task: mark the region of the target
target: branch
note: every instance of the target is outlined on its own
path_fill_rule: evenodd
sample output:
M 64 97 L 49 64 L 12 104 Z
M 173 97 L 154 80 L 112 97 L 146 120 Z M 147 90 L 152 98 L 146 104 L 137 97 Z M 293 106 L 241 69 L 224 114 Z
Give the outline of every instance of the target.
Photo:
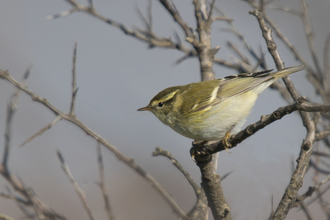
M 282 107 L 270 114 L 265 116 L 261 116 L 261 119 L 257 122 L 253 124 L 249 125 L 243 130 L 236 134 L 231 136 L 228 140 L 228 143 L 232 149 L 233 148 L 243 141 L 257 132 L 270 124 L 295 111 L 304 111 L 311 112 L 326 111 L 330 111 L 330 104 L 324 105 L 306 102 L 302 97 L 298 102 L 288 106 Z M 202 149 L 198 153 L 197 151 L 196 160 L 200 157 L 204 159 L 215 153 L 226 149 L 222 141 L 218 141 L 211 143 L 206 143 Z M 200 143 L 197 142 L 193 144 L 196 148 Z
M 23 147 L 23 146 L 31 141 L 35 138 L 41 135 L 46 131 L 48 130 L 53 126 L 59 121 L 63 118 L 61 116 L 57 116 L 54 120 L 47 125 L 41 129 L 36 133 L 29 138 L 20 145 L 19 147 Z
M 305 65 L 307 68 L 307 75 L 309 80 L 313 85 L 317 93 L 319 93 L 324 101 L 326 102 L 330 102 L 330 94 L 329 89 L 323 89 L 329 87 L 327 86 L 322 87 L 322 84 L 327 83 L 329 83 L 326 85 L 330 85 L 328 80 L 321 80 L 320 82 L 321 77 L 319 75 L 323 74 L 321 73 L 323 72 L 315 72 L 306 61 L 293 45 L 284 35 L 276 25 L 267 15 L 268 14 L 264 14 L 264 18 L 265 20 L 271 27 L 275 32 L 276 34 L 289 49 L 294 54 L 295 58 Z M 246 1 L 250 3 L 250 5 L 257 9 L 259 7 L 256 1 L 248 0 Z M 303 12 L 298 12 L 302 15 L 299 17 L 303 18 L 303 24 L 307 24 L 306 21 L 309 23 L 308 19 L 304 19 Z M 311 34 L 311 39 L 313 38 L 312 34 L 310 27 L 307 28 L 309 34 Z M 326 65 L 328 64 L 328 59 L 327 61 L 323 63 Z M 311 56 L 315 57 L 313 59 L 317 57 L 313 55 Z M 326 40 L 326 44 L 325 47 L 327 45 L 327 41 Z M 306 27 L 305 25 L 305 29 L 306 31 Z M 309 44 L 310 46 L 310 42 L 308 42 Z
M 202 81 L 215 79 L 215 73 L 214 75 L 213 65 L 214 57 L 217 52 L 220 48 L 219 46 L 212 49 L 211 42 L 211 28 L 212 20 L 211 18 L 207 19 L 208 14 L 206 12 L 206 4 L 205 0 L 192 0 L 195 7 L 195 18 L 196 18 L 198 38 L 197 37 L 186 39 L 191 43 L 192 43 L 197 53 L 199 60 L 201 76 Z M 214 5 L 210 10 L 213 10 Z
M 61 166 L 64 172 L 68 178 L 70 182 L 74 187 L 83 205 L 83 206 L 89 217 L 89 219 L 93 220 L 95 219 L 87 203 L 86 198 L 84 193 L 81 189 L 78 184 L 74 179 L 70 171 L 68 166 L 66 164 L 64 160 L 63 156 L 59 150 L 58 149 L 57 154 L 61 164 Z
M 91 4 L 87 6 L 83 5 L 79 3 L 75 0 L 66 0 L 73 8 L 67 11 L 54 15 L 45 18 L 49 20 L 63 17 L 72 14 L 72 13 L 81 11 L 86 13 L 107 23 L 108 24 L 113 26 L 121 30 L 125 34 L 133 37 L 149 44 L 149 47 L 156 47 L 154 46 L 165 48 L 169 48 L 176 49 L 185 53 L 189 53 L 191 50 L 183 45 L 184 44 L 180 44 L 170 41 L 172 39 L 159 37 L 151 31 L 145 30 L 147 31 L 139 30 L 135 31 L 118 22 L 104 16 L 97 12 Z M 190 33 L 189 26 L 188 28 Z
M 298 11 L 295 10 L 288 7 L 282 7 L 270 6 L 266 6 L 269 8 L 281 11 L 283 11 L 296 15 L 300 17 L 302 16 L 302 12 Z
M 26 187 L 21 180 L 20 180 L 14 175 L 12 175 L 8 167 L 9 153 L 10 152 L 12 123 L 13 117 L 15 112 L 17 108 L 16 105 L 20 92 L 16 91 L 13 96 L 12 96 L 8 105 L 7 112 L 7 116 L 5 134 L 5 141 L 3 155 L 3 160 L 1 165 L 0 163 L 0 175 L 10 184 L 13 189 L 25 198 L 25 200 L 21 198 L 11 195 L 7 195 L 7 198 L 15 199 L 19 205 L 33 206 L 36 216 L 43 215 L 52 219 L 59 219 L 63 220 L 67 218 L 57 213 L 51 209 L 47 207 L 38 199 L 31 189 Z M 27 80 L 32 66 L 30 66 L 25 73 L 23 79 L 23 83 Z M 0 70 L 1 73 L 7 74 L 8 72 Z M 23 87 L 26 87 L 22 83 L 18 83 Z M 0 73 L 0 79 L 2 77 Z M 1 196 L 5 196 L 3 193 Z
M 78 89 L 76 85 L 77 85 L 76 74 L 76 64 L 77 46 L 77 42 L 75 42 L 74 48 L 73 59 L 72 76 L 72 98 L 71 102 L 70 115 L 75 116 L 75 109 L 76 97 Z
M 174 19 L 180 26 L 184 31 L 187 38 L 194 38 L 194 36 L 191 30 L 193 29 L 189 27 L 189 26 L 183 19 L 179 13 L 176 9 L 176 8 L 173 2 L 173 6 L 168 0 L 159 0 L 160 2 L 171 15 Z
M 69 114 L 67 114 L 62 111 L 58 109 L 50 103 L 49 103 L 47 99 L 41 97 L 29 89 L 28 88 L 11 77 L 8 71 L 4 71 L 0 68 L 0 77 L 14 85 L 17 88 L 23 91 L 32 98 L 32 100 L 37 102 L 45 106 L 57 116 L 61 116 L 65 120 L 72 123 L 77 126 L 82 130 L 88 135 L 104 146 L 114 154 L 117 158 L 119 160 L 123 162 L 136 172 L 142 177 L 152 186 L 153 186 L 166 202 L 172 207 L 176 214 L 183 218 L 186 218 L 185 212 L 181 209 L 176 208 L 179 207 L 173 197 L 167 193 L 157 181 L 149 174 L 145 171 L 130 158 L 129 158 L 123 154 L 113 145 L 93 131 L 79 120 L 75 117 L 73 117 Z
M 313 61 L 316 68 L 317 73 L 316 76 L 320 76 L 322 72 L 319 64 L 318 61 L 315 50 L 314 37 L 312 26 L 310 23 L 308 15 L 308 12 L 306 2 L 303 0 L 301 0 L 302 13 L 302 17 L 305 29 L 305 33 L 307 37 L 308 41 L 308 43 L 311 55 L 312 55 Z
M 228 20 L 228 24 L 232 27 L 228 30 L 233 33 L 237 36 L 239 40 L 241 40 L 243 44 L 246 49 L 254 59 L 258 61 L 261 60 L 261 59 L 251 46 L 251 45 L 248 44 L 246 39 L 244 35 L 240 32 L 234 24 L 233 20 Z M 219 8 L 215 7 L 215 8 L 223 17 L 228 18 L 225 13 L 221 10 Z M 268 69 L 265 63 L 261 63 L 261 67 L 264 69 Z M 250 69 L 245 71 L 243 72 L 252 72 L 252 70 Z M 248 63 L 250 62 L 245 62 Z
M 197 200 L 195 205 L 187 215 L 189 219 L 193 219 L 198 220 L 205 218 L 205 213 L 209 212 L 208 211 L 208 208 L 205 194 L 203 190 L 196 184 L 192 177 L 183 167 L 175 157 L 168 151 L 161 149 L 163 148 L 157 147 L 153 153 L 153 156 L 158 156 L 160 155 L 168 158 L 173 164 L 185 177 L 188 181 L 191 186 L 193 187 Z
M 294 207 L 299 207 L 300 203 L 308 197 L 311 197 L 316 190 L 317 190 L 323 185 L 329 181 L 330 181 L 330 174 L 328 177 L 316 185 L 312 187 L 309 187 L 308 191 L 302 195 L 298 197 L 297 196 L 295 203 L 291 206 Z
M 0 220 L 14 220 L 14 218 L 12 218 L 4 214 L 3 215 L 0 211 Z
M 97 149 L 98 160 L 99 170 L 100 180 L 99 184 L 98 184 L 100 188 L 102 193 L 105 206 L 105 209 L 109 220 L 114 220 L 114 215 L 113 217 L 109 198 L 105 184 L 103 159 L 102 160 L 101 146 L 98 142 Z
M 207 160 L 202 161 L 202 160 L 197 161 L 197 165 L 198 165 L 201 171 L 202 175 L 202 186 L 204 190 L 208 200 L 208 204 L 212 211 L 213 216 L 215 220 L 225 219 L 226 220 L 233 220 L 230 208 L 225 199 L 225 197 L 222 188 L 221 181 L 221 177 L 215 173 L 214 174 L 213 164 L 211 163 L 212 159 L 212 157 L 208 157 L 210 158 Z
M 327 98 L 328 96 L 328 102 L 330 102 L 330 67 L 329 62 L 330 44 L 330 32 L 327 36 L 324 48 L 324 56 L 323 54 L 324 62 L 324 67 L 323 76 L 324 80 L 323 81 L 323 85 L 326 95 Z
M 330 135 L 330 128 L 325 130 L 321 132 L 320 132 L 315 135 L 315 141 L 317 141 L 322 140 Z
M 308 208 L 305 204 L 304 202 L 300 202 L 300 205 L 302 209 L 305 213 L 308 220 L 316 220 Z
M 306 173 L 307 168 L 311 156 L 312 148 L 313 144 L 315 140 L 315 124 L 309 119 L 309 115 L 305 112 L 300 112 L 303 123 L 307 130 L 307 134 L 305 139 L 302 144 L 300 154 L 297 160 L 297 165 L 295 170 L 291 178 L 290 184 L 288 185 L 280 203 L 277 208 L 274 215 L 274 219 L 284 219 L 292 205 L 297 195 L 298 191 L 302 185 L 303 179 Z M 256 9 L 249 12 L 257 18 L 260 27 L 262 31 L 262 35 L 266 41 L 268 50 L 272 56 L 276 64 L 277 69 L 280 70 L 284 68 L 283 62 L 282 61 L 277 50 L 277 48 L 271 34 L 271 29 L 266 25 L 264 17 L 264 12 L 263 12 Z M 296 101 L 299 99 L 299 95 L 289 77 L 284 77 L 283 80 L 286 85 L 293 99 Z

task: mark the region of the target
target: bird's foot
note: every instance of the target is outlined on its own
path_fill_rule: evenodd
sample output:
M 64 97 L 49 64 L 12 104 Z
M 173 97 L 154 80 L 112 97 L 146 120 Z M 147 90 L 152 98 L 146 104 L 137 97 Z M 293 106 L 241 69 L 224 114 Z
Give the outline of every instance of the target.
M 194 162 L 197 163 L 196 159 L 194 158 L 197 156 L 201 156 L 201 152 L 200 149 L 209 141 L 204 141 L 196 140 L 193 142 L 193 146 L 190 150 L 191 157 Z
M 225 134 L 222 140 L 222 144 L 223 144 L 225 150 L 229 153 L 232 153 L 227 149 L 230 149 L 232 147 L 231 143 L 228 142 L 228 140 L 231 136 L 230 134 L 233 129 L 235 126 L 232 126 Z

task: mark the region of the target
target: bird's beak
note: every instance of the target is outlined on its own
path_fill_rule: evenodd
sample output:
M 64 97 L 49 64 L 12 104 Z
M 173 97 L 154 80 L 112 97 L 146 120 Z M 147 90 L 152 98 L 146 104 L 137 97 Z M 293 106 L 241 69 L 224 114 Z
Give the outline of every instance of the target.
M 144 107 L 140 108 L 136 111 L 150 111 L 153 109 L 149 106 Z

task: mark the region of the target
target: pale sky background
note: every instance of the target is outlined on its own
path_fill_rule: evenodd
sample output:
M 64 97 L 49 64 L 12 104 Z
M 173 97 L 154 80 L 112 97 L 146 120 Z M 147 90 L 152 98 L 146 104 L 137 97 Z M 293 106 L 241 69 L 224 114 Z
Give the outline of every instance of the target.
M 33 0 L 1 1 L 0 14 L 0 68 L 9 70 L 14 79 L 20 79 L 30 63 L 34 64 L 27 84 L 29 88 L 63 111 L 69 111 L 71 96 L 71 80 L 72 58 L 74 42 L 78 40 L 77 65 L 78 92 L 76 106 L 76 114 L 79 119 L 137 163 L 163 185 L 185 210 L 189 211 L 195 203 L 194 192 L 186 180 L 167 159 L 159 157 L 153 158 L 151 154 L 157 146 L 169 150 L 193 176 L 196 182 L 201 183 L 199 170 L 190 157 L 191 140 L 181 136 L 159 122 L 157 118 L 148 112 L 136 112 L 138 108 L 145 106 L 155 94 L 166 87 L 200 81 L 199 66 L 196 58 L 189 59 L 179 65 L 173 63 L 184 54 L 170 49 L 148 48 L 146 44 L 123 34 L 120 30 L 81 12 L 54 20 L 45 20 L 46 16 L 55 14 L 72 8 L 65 1 Z M 96 142 L 70 123 L 61 121 L 51 129 L 22 148 L 17 148 L 25 140 L 54 119 L 54 115 L 42 105 L 35 103 L 23 93 L 19 100 L 17 112 L 14 119 L 12 143 L 9 165 L 11 171 L 22 178 L 27 186 L 32 187 L 41 200 L 58 212 L 71 219 L 88 219 L 75 191 L 62 171 L 56 155 L 57 149 L 61 151 L 75 178 L 86 193 L 87 201 L 97 219 L 106 219 L 102 197 L 99 188 L 95 183 L 99 180 L 96 155 Z M 230 152 L 220 152 L 218 173 L 222 175 L 228 172 L 234 171 L 223 183 L 226 198 L 235 219 L 266 219 L 270 212 L 272 194 L 276 207 L 291 177 L 291 162 L 297 158 L 305 131 L 298 114 L 292 114 L 260 131 Z M 116 219 L 168 220 L 177 218 L 155 190 L 137 174 L 114 157 L 111 152 L 103 149 L 107 187 Z M 255 17 L 247 12 L 252 9 L 245 2 L 236 0 L 218 0 L 215 5 L 236 21 L 235 25 L 245 36 L 248 42 L 258 51 L 260 44 L 266 50 L 265 43 Z M 94 6 L 98 12 L 129 27 L 143 27 L 136 10 L 137 6 L 145 14 L 147 0 L 94 0 Z M 269 15 L 307 61 L 311 62 L 301 20 L 296 16 L 283 12 L 268 9 Z M 322 56 L 325 39 L 330 30 L 330 0 L 307 0 L 311 20 L 314 26 L 317 55 Z M 153 1 L 153 30 L 160 36 L 173 38 L 175 30 L 183 37 L 182 31 L 157 0 Z M 248 124 L 286 104 L 276 91 L 266 90 L 259 98 L 248 120 Z M 213 24 L 213 46 L 221 45 L 218 57 L 230 60 L 233 53 L 226 45 L 228 39 L 241 47 L 240 41 L 232 34 L 221 32 L 220 28 L 229 27 L 224 21 Z M 7 103 L 15 88 L 7 82 L 0 80 L 0 134 L 4 133 Z M 292 76 L 293 82 L 303 95 L 318 101 L 303 71 Z M 191 26 L 195 25 L 192 1 L 175 1 L 182 16 Z M 0 198 L 0 211 L 17 219 L 24 217 L 14 202 Z M 275 37 L 282 58 L 287 66 L 298 65 L 291 53 Z M 299 10 L 299 0 L 275 0 L 272 5 L 281 7 L 288 6 Z M 233 70 L 215 65 L 214 69 L 218 78 L 237 73 Z M 305 219 L 303 213 L 297 209 L 292 209 L 287 219 Z M 325 219 L 316 205 L 312 205 L 312 209 L 316 219 Z M 311 175 L 307 175 L 301 193 L 305 192 L 311 184 Z M 5 191 L 6 182 L 0 177 L 0 191 Z M 268 68 L 276 67 L 267 53 Z M 0 149 L 2 155 L 3 143 Z

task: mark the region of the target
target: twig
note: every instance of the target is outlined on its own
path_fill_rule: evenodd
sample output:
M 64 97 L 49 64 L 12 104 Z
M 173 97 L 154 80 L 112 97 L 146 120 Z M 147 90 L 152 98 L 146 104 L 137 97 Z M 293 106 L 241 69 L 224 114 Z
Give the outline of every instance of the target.
M 330 185 L 327 185 L 329 186 L 325 186 L 327 187 L 325 188 L 320 192 L 318 196 L 314 198 L 307 202 L 309 203 L 305 204 L 308 206 L 310 205 L 320 198 L 320 196 L 326 193 L 330 189 Z
M 7 109 L 6 125 L 5 136 L 5 140 L 3 156 L 2 164 L 5 170 L 8 170 L 8 163 L 7 165 L 9 154 L 10 148 L 11 130 L 12 120 L 17 107 L 16 105 L 21 91 L 20 89 L 17 89 L 15 93 L 12 96 L 8 104 Z M 31 63 L 30 65 L 26 70 L 23 76 L 22 83 L 22 85 L 24 85 L 30 74 L 31 70 L 33 66 Z
M 313 85 L 315 89 L 321 96 L 323 100 L 329 100 L 330 95 L 325 92 L 323 87 L 320 85 L 325 81 L 321 82 L 319 81 L 320 77 L 317 75 L 322 73 L 316 73 L 297 50 L 294 46 L 284 35 L 276 25 L 267 15 L 268 14 L 264 14 L 264 18 L 265 20 L 271 27 L 279 38 L 290 50 L 294 55 L 297 60 L 298 60 L 305 65 L 308 71 L 307 72 L 307 76 L 309 80 Z M 247 0 L 248 3 L 255 8 L 258 8 L 258 4 L 254 1 L 250 0 Z M 327 62 L 324 63 L 328 63 L 328 60 Z
M 276 210 L 274 215 L 274 219 L 284 219 L 292 205 L 297 195 L 298 191 L 302 185 L 303 179 L 306 173 L 306 169 L 309 163 L 310 157 L 311 157 L 312 147 L 315 140 L 315 131 L 316 123 L 310 122 L 309 115 L 305 112 L 300 112 L 303 123 L 307 130 L 307 134 L 305 139 L 301 147 L 300 155 L 297 160 L 297 165 L 295 170 L 291 178 L 290 183 L 286 189 L 281 201 Z M 262 35 L 266 41 L 268 50 L 272 56 L 276 64 L 277 69 L 280 70 L 284 68 L 284 66 L 274 41 L 271 34 L 271 29 L 266 25 L 264 17 L 264 13 L 256 9 L 249 13 L 253 15 L 258 19 L 259 25 L 262 31 Z M 296 102 L 299 98 L 299 95 L 289 77 L 284 77 L 283 80 L 291 95 Z
M 180 26 L 184 31 L 186 36 L 187 37 L 193 39 L 194 37 L 192 31 L 191 33 L 191 28 L 189 26 L 183 19 L 179 13 L 175 8 L 175 6 L 171 6 L 173 5 L 167 0 L 160 0 L 160 2 L 171 15 L 174 19 Z
M 4 214 L 3 215 L 0 211 L 0 220 L 14 220 L 14 218 L 8 216 Z
M 325 157 L 330 158 L 330 154 L 322 152 L 317 151 L 313 151 L 313 155 L 317 155 L 319 157 Z
M 73 8 L 67 11 L 54 15 L 46 17 L 46 19 L 51 19 L 60 18 L 72 14 L 72 13 L 81 11 L 93 16 L 96 18 L 101 20 L 121 30 L 125 34 L 147 43 L 152 47 L 154 46 L 166 48 L 171 48 L 176 49 L 185 53 L 189 53 L 191 49 L 184 46 L 183 44 L 179 45 L 173 42 L 168 38 L 164 38 L 156 36 L 153 32 L 152 36 L 149 31 L 136 31 L 131 29 L 120 23 L 113 20 L 114 19 L 107 18 L 96 11 L 94 7 L 90 5 L 89 6 L 85 6 L 81 4 L 74 0 L 66 0 Z M 189 33 L 190 31 L 187 25 Z
M 255 60 L 260 60 L 260 58 L 256 52 L 254 50 L 247 42 L 246 38 L 244 36 L 237 28 L 234 24 L 233 20 L 228 20 L 228 24 L 232 27 L 228 30 L 231 32 L 235 34 L 242 42 L 244 46 L 250 54 Z M 222 12 L 219 8 L 215 7 L 216 10 L 224 17 L 228 18 L 223 11 Z M 261 68 L 267 69 L 267 67 L 262 64 Z M 252 72 L 251 68 L 250 70 L 244 71 L 245 72 Z
M 233 173 L 233 171 L 226 173 L 223 175 L 222 174 L 221 181 L 222 181 L 226 179 L 229 175 Z
M 229 47 L 230 48 L 238 55 L 243 62 L 250 65 L 250 62 L 247 57 L 242 54 L 237 47 L 237 46 L 230 41 L 227 41 L 227 44 Z M 252 72 L 254 71 L 250 71 L 248 72 Z
M 41 135 L 46 131 L 48 130 L 59 121 L 63 118 L 59 115 L 53 120 L 53 121 L 41 129 L 36 133 L 29 138 L 20 145 L 19 147 L 23 147 L 23 146 L 31 141 L 35 138 Z
M 105 185 L 104 168 L 102 156 L 101 150 L 101 146 L 98 142 L 97 149 L 98 160 L 99 170 L 100 180 L 99 184 L 98 184 L 101 190 L 103 197 L 105 208 L 107 215 L 109 220 L 113 220 L 115 219 L 112 213 L 112 208 L 111 210 L 110 202 L 106 187 Z
M 295 10 L 288 7 L 282 7 L 270 6 L 266 6 L 269 8 L 276 10 L 283 11 L 296 15 L 300 17 L 302 17 L 302 12 L 300 11 Z
M 328 129 L 327 129 L 323 131 L 316 134 L 315 135 L 315 141 L 318 141 L 323 139 L 329 136 L 330 134 L 330 128 Z
M 167 192 L 163 188 L 152 176 L 145 171 L 139 166 L 130 158 L 121 153 L 115 146 L 110 144 L 108 141 L 97 134 L 84 124 L 77 118 L 63 112 L 58 109 L 50 103 L 49 103 L 47 99 L 41 97 L 11 77 L 8 71 L 4 71 L 0 68 L 0 77 L 6 80 L 12 84 L 17 88 L 23 91 L 33 99 L 31 100 L 38 102 L 46 107 L 57 116 L 61 116 L 65 120 L 72 123 L 77 126 L 82 130 L 88 135 L 104 146 L 114 154 L 119 160 L 123 162 L 145 179 L 151 186 L 153 186 L 166 202 L 172 207 L 176 214 L 178 214 L 182 218 L 186 219 L 185 211 L 181 209 L 171 195 Z
M 274 214 L 274 199 L 272 194 L 271 199 L 271 210 L 270 214 L 268 218 L 268 220 L 271 220 L 273 218 Z
M 50 15 L 44 18 L 47 20 L 51 20 L 64 17 L 72 14 L 77 11 L 79 11 L 79 9 L 77 8 L 72 8 L 72 9 L 59 13 L 54 15 Z
M 75 42 L 74 48 L 73 59 L 72 76 L 72 98 L 70 111 L 70 115 L 75 116 L 75 109 L 76 97 L 78 89 L 77 87 L 76 72 L 76 65 L 77 47 L 77 42 Z
M 280 93 L 283 98 L 288 102 L 286 103 L 292 103 L 292 98 L 289 93 L 287 89 L 282 84 L 281 85 L 279 81 L 275 81 L 270 87 L 270 88 L 275 89 L 277 89 Z
M 236 63 L 233 63 L 223 59 L 219 58 L 214 58 L 214 63 L 230 68 L 235 69 L 239 72 L 241 73 L 246 72 L 252 72 L 247 69 L 246 69 L 242 66 Z
M 193 187 L 197 200 L 195 205 L 187 215 L 190 219 L 198 220 L 201 219 L 205 218 L 205 210 L 209 209 L 208 208 L 207 206 L 206 197 L 204 191 L 196 184 L 192 177 L 183 167 L 175 157 L 168 151 L 161 149 L 163 148 L 157 147 L 153 153 L 152 155 L 154 156 L 158 156 L 160 155 L 168 158 L 173 164 L 185 177 L 188 181 L 191 186 Z
M 236 146 L 247 138 L 251 136 L 268 125 L 280 119 L 286 115 L 291 113 L 295 111 L 311 111 L 309 112 L 325 110 L 326 111 L 330 111 L 330 104 L 326 105 L 315 104 L 306 102 L 301 98 L 297 103 L 280 108 L 268 115 L 262 116 L 260 120 L 253 124 L 249 125 L 243 130 L 236 134 L 231 136 L 228 141 L 232 148 Z M 200 152 L 197 152 L 196 158 L 208 156 L 215 153 L 220 151 L 225 150 L 225 148 L 222 141 L 218 141 L 210 144 L 206 143 L 204 148 L 202 148 Z M 195 146 L 200 143 L 194 143 Z
M 12 121 L 16 108 L 14 103 L 12 101 L 14 100 L 10 100 L 7 107 L 6 127 L 5 134 L 5 143 L 4 147 L 3 156 L 2 165 L 5 170 L 8 170 L 8 161 L 10 149 L 11 130 Z
M 200 188 L 197 184 L 193 179 L 191 175 L 186 171 L 180 163 L 170 152 L 159 147 L 157 147 L 153 153 L 152 155 L 154 156 L 158 156 L 160 155 L 168 158 L 173 164 L 185 177 L 188 181 L 191 186 L 192 186 L 197 197 L 201 192 Z
M 212 17 L 213 12 L 215 3 L 216 0 L 212 0 L 209 11 L 208 16 L 209 17 L 206 19 L 211 20 L 213 19 L 214 20 Z
M 7 115 L 5 137 L 5 145 L 3 155 L 3 160 L 1 165 L 0 163 L 0 174 L 3 178 L 7 180 L 15 191 L 21 194 L 25 199 L 17 199 L 20 197 L 15 197 L 15 202 L 16 200 L 21 208 L 22 203 L 27 206 L 32 206 L 35 211 L 36 217 L 38 220 L 40 215 L 48 217 L 52 219 L 59 219 L 63 220 L 67 218 L 57 213 L 51 209 L 45 206 L 36 196 L 32 191 L 33 190 L 28 188 L 23 184 L 22 180 L 20 180 L 14 175 L 12 175 L 8 167 L 9 154 L 11 141 L 11 129 L 12 121 L 16 108 L 16 103 L 18 99 L 20 92 L 16 91 L 13 96 L 12 96 L 8 105 L 7 111 Z M 25 73 L 23 78 L 23 82 L 25 82 L 29 75 L 32 66 L 30 66 Z M 3 73 L 8 74 L 8 72 L 0 70 L 0 72 Z M 21 83 L 19 83 L 21 87 L 27 88 Z M 13 198 L 13 195 L 11 195 L 7 198 Z M 10 190 L 8 187 L 8 193 Z M 0 78 L 2 78 L 1 73 Z
M 330 102 L 330 67 L 329 61 L 330 45 L 330 32 L 327 36 L 324 48 L 324 56 L 323 54 L 324 62 L 324 69 L 323 74 L 324 72 L 323 78 L 324 78 L 323 82 L 323 86 L 325 90 L 328 95 L 325 97 L 328 97 L 328 102 Z
M 295 203 L 291 206 L 294 207 L 298 207 L 302 201 L 304 201 L 307 197 L 311 197 L 316 190 L 317 190 L 323 185 L 329 181 L 330 181 L 330 174 L 328 177 L 316 185 L 312 187 L 309 187 L 308 191 L 302 195 L 298 197 L 297 196 Z
M 308 43 L 310 51 L 310 52 L 312 56 L 315 67 L 318 74 L 316 76 L 322 75 L 321 74 L 322 72 L 319 64 L 318 61 L 315 50 L 314 33 L 313 35 L 312 25 L 311 25 L 309 20 L 307 6 L 305 1 L 303 0 L 301 0 L 302 13 L 302 17 L 305 29 L 305 32 L 308 39 Z
M 93 220 L 95 219 L 87 203 L 86 198 L 84 193 L 81 189 L 77 183 L 74 179 L 71 173 L 70 172 L 69 168 L 66 164 L 64 160 L 63 156 L 59 150 L 58 149 L 57 154 L 61 164 L 61 166 L 64 172 L 68 178 L 70 182 L 74 187 L 83 205 L 83 206 L 89 217 L 89 219 Z
M 316 165 L 313 161 L 314 160 L 310 160 L 309 163 L 315 170 L 323 174 L 330 175 L 330 171 L 328 170 L 326 170 Z
M 4 193 L 5 192 L 0 192 L 0 197 L 6 198 L 7 199 L 11 199 L 26 206 L 30 206 L 31 204 L 31 202 L 24 199 L 20 197 L 16 196 L 15 197 L 12 193 L 8 194 Z
M 305 213 L 308 220 L 315 220 L 314 216 L 313 216 L 308 208 L 305 204 L 304 202 L 300 202 L 300 205 L 302 209 Z

